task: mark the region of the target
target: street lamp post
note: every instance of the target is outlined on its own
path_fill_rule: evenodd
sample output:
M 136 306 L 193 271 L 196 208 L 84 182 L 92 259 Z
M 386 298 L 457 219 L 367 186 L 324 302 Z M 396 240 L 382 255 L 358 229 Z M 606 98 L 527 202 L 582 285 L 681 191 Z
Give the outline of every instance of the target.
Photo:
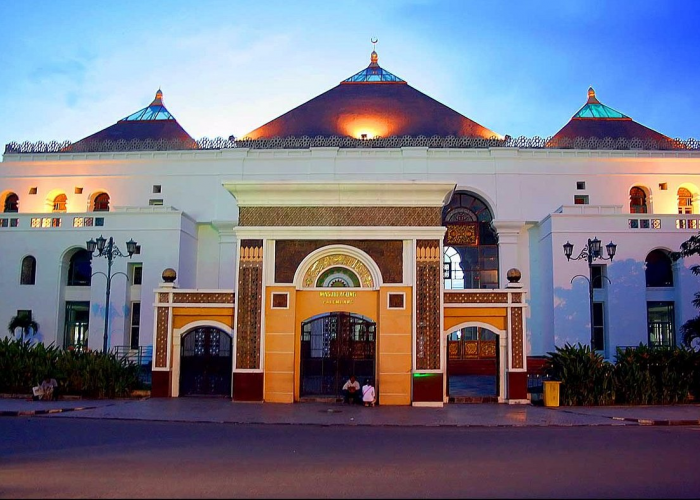
M 577 257 L 572 257 L 574 246 L 568 241 L 563 246 L 564 253 L 568 261 L 573 260 L 587 260 L 589 271 L 589 276 L 576 275 L 571 279 L 571 283 L 577 277 L 581 277 L 587 279 L 588 283 L 589 299 L 590 327 L 590 335 L 591 351 L 595 351 L 594 321 L 593 320 L 594 313 L 593 300 L 593 282 L 592 269 L 594 260 L 608 260 L 612 261 L 616 252 L 616 245 L 612 241 L 605 246 L 608 257 L 604 257 L 601 252 L 601 241 L 594 237 L 593 241 L 589 238 L 586 245 Z
M 107 273 L 97 272 L 92 274 L 103 274 L 106 278 L 105 314 L 104 325 L 103 348 L 103 353 L 107 353 L 108 341 L 109 311 L 110 294 L 112 277 L 118 274 L 127 275 L 123 272 L 119 272 L 112 274 L 111 270 L 114 257 L 126 257 L 127 255 L 123 254 L 115 244 L 111 235 L 107 241 L 102 235 L 96 240 L 91 239 L 86 242 L 86 247 L 89 252 L 97 257 L 107 257 L 108 265 Z M 136 250 L 137 243 L 130 239 L 126 244 L 127 254 L 130 259 Z

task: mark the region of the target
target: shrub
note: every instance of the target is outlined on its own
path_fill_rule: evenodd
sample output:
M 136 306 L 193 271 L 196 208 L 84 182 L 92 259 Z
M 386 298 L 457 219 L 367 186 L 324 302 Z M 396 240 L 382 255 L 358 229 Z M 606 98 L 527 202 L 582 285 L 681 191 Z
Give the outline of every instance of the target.
M 57 379 L 59 392 L 93 398 L 111 398 L 128 396 L 133 389 L 140 388 L 139 376 L 139 367 L 123 359 L 119 359 L 112 353 L 105 354 L 94 351 L 83 352 L 57 349 L 53 344 L 46 346 L 42 343 L 32 344 L 7 338 L 0 340 L 0 392 L 20 394 L 30 393 L 32 387 L 38 385 L 46 376 Z

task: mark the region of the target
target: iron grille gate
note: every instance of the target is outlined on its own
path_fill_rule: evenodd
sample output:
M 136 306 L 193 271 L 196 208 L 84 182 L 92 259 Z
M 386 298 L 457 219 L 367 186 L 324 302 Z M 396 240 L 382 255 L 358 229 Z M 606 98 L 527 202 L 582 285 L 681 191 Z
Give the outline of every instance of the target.
M 180 395 L 212 395 L 231 396 L 232 364 L 232 339 L 228 334 L 221 330 L 211 327 L 202 327 L 187 333 L 182 337 Z
M 353 373 L 361 384 L 366 377 L 374 381 L 375 369 L 376 323 L 358 315 L 342 312 L 334 312 L 315 317 L 302 323 L 301 354 L 301 381 L 300 396 L 308 396 L 315 395 L 340 397 L 342 386 Z

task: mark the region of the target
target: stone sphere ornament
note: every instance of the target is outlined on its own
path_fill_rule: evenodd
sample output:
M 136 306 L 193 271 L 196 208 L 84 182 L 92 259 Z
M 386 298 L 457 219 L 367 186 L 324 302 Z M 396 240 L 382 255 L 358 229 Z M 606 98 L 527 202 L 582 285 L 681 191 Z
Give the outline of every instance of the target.
M 176 277 L 176 272 L 174 269 L 170 268 L 166 268 L 163 272 L 162 274 L 162 278 L 164 282 L 168 283 L 172 283 L 175 281 Z
M 518 283 L 520 280 L 522 275 L 521 274 L 520 270 L 516 268 L 512 268 L 507 271 L 507 278 L 510 284 L 511 283 Z

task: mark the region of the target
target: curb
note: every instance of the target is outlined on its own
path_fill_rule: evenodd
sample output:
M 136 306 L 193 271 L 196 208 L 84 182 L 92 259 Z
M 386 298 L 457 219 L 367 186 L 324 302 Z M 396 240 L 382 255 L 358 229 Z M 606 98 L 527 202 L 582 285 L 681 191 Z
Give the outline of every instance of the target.
M 96 405 L 91 407 L 82 407 L 59 409 L 33 410 L 22 410 L 10 411 L 8 410 L 0 411 L 0 417 L 32 416 L 37 415 L 42 415 L 85 410 L 98 408 Z
M 634 422 L 640 425 L 645 426 L 679 426 L 696 425 L 700 425 L 700 419 L 694 420 L 664 420 L 642 419 L 633 418 L 625 417 L 611 417 L 613 420 Z

